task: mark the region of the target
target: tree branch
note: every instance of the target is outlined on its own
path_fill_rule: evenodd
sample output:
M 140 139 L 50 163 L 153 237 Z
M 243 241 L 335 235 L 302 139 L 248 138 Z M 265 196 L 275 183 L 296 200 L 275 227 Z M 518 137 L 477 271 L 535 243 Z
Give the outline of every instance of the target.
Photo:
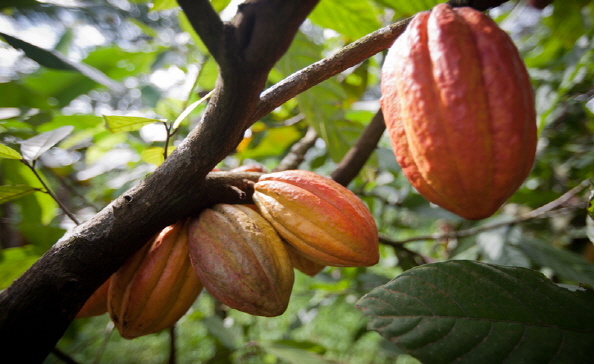
M 332 179 L 346 187 L 357 175 L 375 149 L 382 135 L 386 128 L 381 108 L 375 115 L 353 147 L 349 150 L 336 169 L 331 175 Z
M 223 38 L 223 23 L 209 1 L 207 0 L 178 0 L 178 3 L 186 15 L 192 26 L 216 61 L 219 62 L 221 55 L 220 49 Z

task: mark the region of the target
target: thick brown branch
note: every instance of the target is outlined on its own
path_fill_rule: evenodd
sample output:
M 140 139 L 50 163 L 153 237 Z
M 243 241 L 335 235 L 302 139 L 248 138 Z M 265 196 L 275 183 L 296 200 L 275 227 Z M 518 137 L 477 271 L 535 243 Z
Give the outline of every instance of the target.
M 243 19 L 241 13 L 232 24 L 225 25 L 221 34 L 212 36 L 210 43 L 222 36 L 219 54 L 221 75 L 202 122 L 153 174 L 118 198 L 88 221 L 73 229 L 6 290 L 0 294 L 0 341 L 6 349 L 3 354 L 8 357 L 17 357 L 24 362 L 41 362 L 52 349 L 86 299 L 101 284 L 160 229 L 200 210 L 226 194 L 234 201 L 241 200 L 236 190 L 226 186 L 221 190 L 209 184 L 204 177 L 217 163 L 231 153 L 240 141 L 254 111 L 272 65 L 280 56 L 280 52 L 288 48 L 301 22 L 318 0 L 251 0 L 255 8 Z M 256 8 L 267 14 L 273 9 L 276 16 L 269 18 L 259 16 Z M 198 19 L 191 20 L 196 27 L 203 15 L 193 13 Z M 254 20 L 271 25 L 253 24 Z M 206 6 L 205 1 L 199 1 L 199 6 Z M 242 48 L 237 44 L 248 45 Z
M 352 148 L 347 153 L 336 169 L 331 175 L 332 179 L 345 186 L 347 186 L 357 175 L 375 149 L 382 135 L 386 128 L 384 121 L 383 114 L 381 108 L 374 116 L 368 126 Z
M 207 0 L 178 0 L 178 3 L 188 18 L 192 26 L 214 58 L 218 62 L 221 56 L 221 45 L 223 38 L 223 23 L 209 1 Z

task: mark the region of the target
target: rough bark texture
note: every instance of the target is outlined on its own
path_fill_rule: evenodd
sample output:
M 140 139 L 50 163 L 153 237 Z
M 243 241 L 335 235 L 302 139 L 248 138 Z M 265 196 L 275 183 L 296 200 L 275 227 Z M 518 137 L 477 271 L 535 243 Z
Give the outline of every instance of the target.
M 220 77 L 202 122 L 159 168 L 147 178 L 115 200 L 91 219 L 68 233 L 20 278 L 0 294 L 0 339 L 5 357 L 13 357 L 28 363 L 40 362 L 48 355 L 88 297 L 137 250 L 162 228 L 217 202 L 238 203 L 250 195 L 248 180 L 258 180 L 258 173 L 226 174 L 208 173 L 216 164 L 234 150 L 248 127 L 259 118 L 295 95 L 290 90 L 277 88 L 269 91 L 260 98 L 269 70 L 289 46 L 299 26 L 319 0 L 249 0 L 240 6 L 238 14 L 230 23 L 222 23 L 207 0 L 179 0 L 180 5 L 220 66 Z M 308 82 L 299 82 L 301 92 L 388 47 L 404 28 L 404 23 L 397 27 L 381 29 L 353 45 L 348 46 L 338 57 L 331 57 L 314 69 L 293 77 L 282 84 L 286 85 L 300 77 Z M 483 1 L 495 6 L 506 1 Z M 308 78 L 309 73 L 317 78 Z

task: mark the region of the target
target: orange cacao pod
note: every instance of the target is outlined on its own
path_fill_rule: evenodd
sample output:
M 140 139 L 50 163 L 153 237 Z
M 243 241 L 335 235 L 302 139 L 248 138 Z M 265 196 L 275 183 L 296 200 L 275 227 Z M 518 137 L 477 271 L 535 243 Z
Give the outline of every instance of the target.
M 230 307 L 250 314 L 269 317 L 281 315 L 287 308 L 294 281 L 294 275 L 289 256 L 280 238 L 267 221 L 255 211 L 243 205 L 218 204 L 202 212 L 198 218 L 192 220 L 189 227 L 190 241 L 190 259 L 206 290 L 216 299 Z
M 89 297 L 83 306 L 77 314 L 76 318 L 83 318 L 97 316 L 101 315 L 107 312 L 107 300 L 109 285 L 111 280 L 111 276 Z
M 108 309 L 115 326 L 119 331 L 122 337 L 129 339 L 158 332 L 175 324 L 187 311 L 196 299 L 202 289 L 202 285 L 191 264 L 188 252 L 188 238 L 187 225 L 183 220 L 164 229 L 140 250 L 136 253 L 112 276 L 108 296 Z
M 480 219 L 492 215 L 521 185 L 532 168 L 536 146 L 536 118 L 533 93 L 525 66 L 509 36 L 484 14 L 470 8 L 452 8 L 445 4 L 439 4 L 431 11 L 418 14 L 388 52 L 382 71 L 382 108 L 390 138 L 399 164 L 414 187 L 428 200 L 467 219 Z
M 362 201 L 354 193 L 332 180 L 309 171 L 291 170 L 263 175 L 254 186 L 253 199 L 262 214 L 272 225 L 282 238 L 307 258 L 321 265 L 340 266 L 371 266 L 379 261 L 378 234 L 373 217 Z

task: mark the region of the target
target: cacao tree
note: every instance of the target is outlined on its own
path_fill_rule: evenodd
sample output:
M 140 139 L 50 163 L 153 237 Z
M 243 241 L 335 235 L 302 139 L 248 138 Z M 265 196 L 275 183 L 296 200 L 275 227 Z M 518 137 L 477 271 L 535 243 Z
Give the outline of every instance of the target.
M 0 215 L 0 344 L 4 355 L 25 362 L 165 362 L 263 362 L 314 363 L 453 362 L 587 362 L 594 353 L 594 259 L 592 209 L 588 194 L 592 176 L 594 50 L 592 1 L 552 2 L 479 0 L 447 1 L 453 6 L 468 6 L 487 13 L 513 39 L 528 69 L 537 112 L 538 143 L 534 165 L 525 182 L 492 217 L 470 222 L 429 202 L 414 189 L 394 156 L 380 107 L 380 71 L 388 49 L 415 15 L 445 1 L 355 0 L 256 0 L 100 1 L 70 5 L 33 1 L 0 1 L 1 62 L 7 66 L 0 76 L 0 158 Z M 341 268 L 305 260 L 296 277 L 287 312 L 276 318 L 255 317 L 229 308 L 204 291 L 174 328 L 127 341 L 114 332 L 108 315 L 74 319 L 89 297 L 160 231 L 217 204 L 252 204 L 255 184 L 266 172 L 305 169 L 329 177 L 354 192 L 369 208 L 379 232 L 379 263 L 371 267 Z

